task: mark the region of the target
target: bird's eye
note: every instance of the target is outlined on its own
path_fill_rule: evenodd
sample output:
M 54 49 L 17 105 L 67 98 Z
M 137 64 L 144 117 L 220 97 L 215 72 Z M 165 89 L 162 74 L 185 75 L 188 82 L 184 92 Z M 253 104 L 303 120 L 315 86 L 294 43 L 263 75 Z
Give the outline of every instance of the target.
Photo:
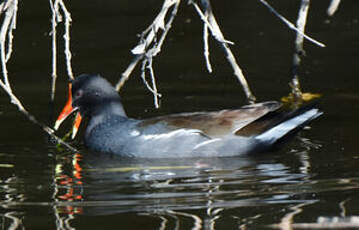
M 77 98 L 81 97 L 83 92 L 81 91 L 83 90 L 78 90 L 75 94 L 75 98 Z

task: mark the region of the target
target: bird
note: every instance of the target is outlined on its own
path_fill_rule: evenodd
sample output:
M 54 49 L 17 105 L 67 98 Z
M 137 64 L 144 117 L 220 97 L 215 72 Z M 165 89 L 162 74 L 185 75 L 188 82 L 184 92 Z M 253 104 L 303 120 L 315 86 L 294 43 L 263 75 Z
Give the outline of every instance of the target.
M 104 78 L 98 74 L 81 74 L 69 83 L 69 93 L 67 103 L 55 122 L 54 130 L 58 129 L 63 121 L 72 113 L 77 113 L 74 124 L 73 139 L 83 118 L 88 120 L 84 133 L 84 144 L 90 151 L 115 154 L 122 157 L 139 158 L 191 158 L 214 157 L 229 157 L 245 155 L 252 155 L 270 150 L 300 130 L 323 113 L 315 106 L 304 106 L 293 111 L 282 111 L 282 103 L 275 101 L 267 101 L 243 106 L 236 109 L 230 109 L 206 112 L 190 112 L 167 115 L 144 119 L 136 119 L 128 117 L 121 101 L 121 97 L 113 86 Z

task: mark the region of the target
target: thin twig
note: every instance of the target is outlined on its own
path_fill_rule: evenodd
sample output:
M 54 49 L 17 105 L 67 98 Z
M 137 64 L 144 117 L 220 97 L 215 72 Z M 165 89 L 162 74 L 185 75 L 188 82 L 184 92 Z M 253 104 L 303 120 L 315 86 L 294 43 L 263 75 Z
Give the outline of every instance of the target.
M 12 53 L 13 41 L 13 30 L 17 29 L 16 28 L 17 18 L 17 12 L 18 6 L 17 8 L 18 2 L 18 0 L 14 0 L 13 7 L 13 14 L 12 19 L 10 24 L 10 28 L 8 34 L 8 43 L 6 57 L 6 63 L 10 58 Z
M 141 35 L 140 41 L 135 48 L 134 47 L 131 51 L 135 56 L 131 63 L 123 73 L 119 81 L 116 85 L 116 90 L 119 91 L 124 84 L 129 78 L 132 72 L 138 63 L 142 60 L 141 76 L 147 88 L 153 93 L 154 97 L 154 102 L 156 109 L 159 106 L 158 99 L 161 95 L 157 91 L 156 81 L 153 69 L 153 57 L 160 53 L 163 43 L 172 25 L 172 23 L 177 13 L 180 2 L 180 0 L 165 0 L 159 13 L 153 21 L 153 23 L 144 30 Z M 152 81 L 152 86 L 148 83 L 145 76 L 147 67 Z M 167 22 L 165 24 L 165 20 L 167 13 L 172 7 L 172 10 Z M 158 40 L 157 39 L 160 28 L 162 31 L 162 33 Z
M 295 51 L 293 56 L 292 75 L 293 78 L 291 83 L 290 84 L 292 91 L 293 95 L 297 98 L 301 98 L 302 93 L 300 87 L 298 72 L 299 67 L 301 62 L 301 56 L 305 56 L 305 52 L 303 48 L 304 37 L 303 36 L 305 29 L 306 22 L 310 4 L 310 0 L 301 0 L 301 3 L 298 15 L 297 23 L 297 27 L 300 32 L 297 32 L 296 38 L 295 41 Z
M 24 114 L 27 119 L 38 126 L 44 131 L 52 138 L 58 143 L 64 146 L 69 149 L 69 150 L 74 152 L 78 152 L 78 150 L 62 140 L 62 139 L 58 137 L 54 134 L 54 130 L 44 124 L 40 122 L 31 114 L 26 110 L 18 98 L 12 93 L 11 89 L 12 88 L 5 85 L 1 79 L 0 82 L 0 86 L 3 88 L 10 98 L 12 103 L 17 106 L 18 110 L 23 114 Z
M 206 63 L 206 66 L 209 73 L 212 73 L 212 67 L 209 56 L 210 56 L 209 48 L 209 44 L 208 37 L 209 39 L 208 32 L 208 27 L 207 23 L 204 23 L 203 28 L 203 32 L 204 50 L 204 55 Z M 208 19 L 209 15 L 207 9 L 205 12 L 205 16 L 208 21 Z
M 129 78 L 132 72 L 135 68 L 139 61 L 142 60 L 144 55 L 135 55 L 135 56 L 125 71 L 121 74 L 121 78 L 120 79 L 116 85 L 116 89 L 118 92 Z
M 158 100 L 160 96 L 161 98 L 161 94 L 159 94 L 157 88 L 156 81 L 153 69 L 153 65 L 152 64 L 153 58 L 151 57 L 150 59 L 149 57 L 148 64 L 147 68 L 149 69 L 150 77 L 151 77 L 153 90 L 154 102 L 156 108 L 159 108 L 159 104 Z
M 14 5 L 17 4 L 17 0 L 8 0 L 5 4 L 3 10 L 5 11 L 5 15 L 0 32 L 0 38 L 1 58 L 1 63 L 3 75 L 4 84 L 8 87 L 9 92 L 12 92 L 8 78 L 8 73 L 6 63 L 6 54 L 5 50 L 6 44 L 6 37 L 8 33 L 13 29 L 11 27 L 9 30 L 9 27 L 13 17 L 15 17 L 14 15 L 17 11 L 17 6 Z
M 246 95 L 247 99 L 249 103 L 254 103 L 256 99 L 250 89 L 245 77 L 234 56 L 231 50 L 228 45 L 233 43 L 225 39 L 223 35 L 211 9 L 209 0 L 204 0 L 206 7 L 205 6 L 206 14 L 203 13 L 198 4 L 193 1 L 188 2 L 193 5 L 203 22 L 207 25 L 211 32 L 213 37 L 220 43 L 226 55 L 227 60 L 230 64 L 234 72 L 234 74 L 240 82 Z
M 156 108 L 159 108 L 158 97 L 161 97 L 162 95 L 158 93 L 156 85 L 154 73 L 153 72 L 152 63 L 149 63 L 153 60 L 151 59 L 144 59 L 142 63 L 141 72 L 141 77 L 145 85 L 149 91 L 153 94 L 154 98 L 154 103 Z M 146 68 L 150 71 L 150 75 L 152 80 L 152 88 L 146 79 Z
M 72 21 L 70 12 L 67 9 L 65 5 L 62 0 L 60 0 L 59 3 L 63 12 L 65 16 L 65 32 L 64 36 L 65 44 L 66 65 L 69 79 L 71 80 L 75 79 L 74 78 L 72 70 L 71 61 L 72 55 L 70 49 L 70 26 Z
M 327 10 L 327 14 L 330 16 L 333 16 L 334 14 L 337 10 L 340 4 L 341 0 L 332 0 Z
M 161 48 L 166 37 L 169 31 L 170 30 L 174 19 L 177 14 L 178 9 L 180 2 L 180 0 L 178 0 L 174 3 L 172 11 L 167 23 L 165 25 L 163 31 L 159 40 L 158 39 L 158 43 L 155 43 L 153 47 L 149 50 L 152 54 L 152 57 L 156 56 L 161 50 Z M 150 50 L 152 49 L 153 51 Z
M 1 61 L 3 81 L 1 78 L 0 81 L 0 87 L 4 89 L 4 90 L 8 95 L 12 104 L 16 105 L 18 109 L 22 114 L 26 116 L 27 119 L 38 126 L 50 136 L 58 143 L 63 145 L 72 151 L 77 151 L 77 150 L 62 140 L 54 134 L 54 130 L 50 128 L 44 124 L 40 122 L 31 114 L 25 109 L 21 102 L 12 91 L 10 83 L 8 79 L 8 75 L 6 63 L 6 59 L 7 57 L 5 49 L 6 40 L 6 36 L 8 36 L 8 39 L 14 39 L 9 35 L 15 27 L 14 23 L 16 23 L 17 6 L 18 2 L 17 0 L 9 0 L 5 3 L 5 7 L 0 12 L 4 12 L 5 10 L 5 15 L 0 32 L 0 44 L 1 48 L 0 53 L 1 53 L 0 57 Z M 9 50 L 8 51 L 8 57 L 10 57 Z
M 201 19 L 209 28 L 211 30 L 212 34 L 215 38 L 215 39 L 221 43 L 226 43 L 232 45 L 234 45 L 235 44 L 231 41 L 225 39 L 215 18 L 211 9 L 209 5 L 209 0 L 202 0 L 206 2 L 208 6 L 206 9 L 207 12 L 208 10 L 208 17 L 204 14 L 198 5 L 198 4 L 192 1 L 190 1 L 190 5 L 191 3 L 195 8 Z
M 56 40 L 57 32 L 56 30 L 59 12 L 58 4 L 58 0 L 54 0 L 56 1 L 54 3 L 53 0 L 49 0 L 50 6 L 52 13 L 52 18 L 51 22 L 52 26 L 51 34 L 52 40 L 52 72 L 51 76 L 52 76 L 51 90 L 51 94 L 50 98 L 52 102 L 54 101 L 55 97 L 56 86 L 57 74 L 57 38 Z
M 139 43 L 131 51 L 135 56 L 126 70 L 122 73 L 119 81 L 116 85 L 116 90 L 119 91 L 127 80 L 128 80 L 132 72 L 138 63 L 140 61 L 144 58 L 149 46 L 152 44 L 155 37 L 155 32 L 156 34 L 161 27 L 165 29 L 160 40 L 159 44 L 162 44 L 166 35 L 170 28 L 173 20 L 176 15 L 178 7 L 180 0 L 166 0 L 162 6 L 161 10 L 154 20 L 151 25 L 146 28 L 142 33 Z M 174 5 L 170 18 L 167 24 L 166 23 L 166 28 L 163 27 L 164 23 L 163 21 L 165 16 L 172 5 Z M 160 51 L 158 50 L 157 54 Z
M 292 23 L 280 14 L 270 5 L 264 0 L 258 0 L 264 5 L 273 13 L 281 20 L 291 29 L 296 31 L 297 33 L 301 33 L 303 37 L 315 44 L 321 47 L 325 47 L 325 44 L 322 43 L 314 39 L 303 33 Z
M 62 22 L 64 14 L 65 19 L 64 23 L 65 31 L 63 38 L 64 38 L 65 50 L 64 48 L 66 63 L 66 67 L 69 79 L 72 80 L 74 79 L 71 62 L 72 55 L 70 49 L 70 26 L 72 21 L 70 12 L 67 9 L 63 1 L 64 0 L 49 0 L 52 13 L 52 18 L 51 22 L 52 28 L 51 32 L 52 40 L 52 71 L 51 78 L 52 76 L 51 93 L 51 100 L 53 103 L 55 96 L 56 87 L 57 73 L 57 33 L 56 29 L 59 22 Z M 63 16 L 61 13 L 59 8 L 63 11 Z
M 0 3 L 0 14 L 2 14 L 5 9 L 5 2 L 4 1 Z

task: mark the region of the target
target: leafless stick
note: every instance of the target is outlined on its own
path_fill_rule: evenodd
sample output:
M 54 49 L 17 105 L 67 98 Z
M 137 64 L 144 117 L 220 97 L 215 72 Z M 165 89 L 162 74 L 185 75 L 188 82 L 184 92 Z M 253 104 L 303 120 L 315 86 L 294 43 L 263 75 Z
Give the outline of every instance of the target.
M 298 33 L 299 33 L 305 38 L 315 44 L 321 47 L 325 47 L 325 44 L 322 43 L 314 39 L 303 33 L 295 26 L 288 20 L 280 14 L 271 6 L 264 0 L 258 0 L 262 3 L 273 13 L 287 25 L 290 29 L 294 30 Z
M 141 71 L 141 77 L 144 83 L 148 90 L 152 92 L 153 94 L 153 90 L 152 87 L 151 87 L 146 79 L 146 71 L 147 59 L 146 59 L 142 62 Z
M 155 42 L 156 36 L 160 29 L 164 30 L 163 31 L 162 37 L 164 37 L 162 40 L 165 38 L 171 26 L 173 20 L 177 13 L 178 5 L 179 7 L 180 0 L 165 0 L 161 10 L 159 14 L 156 17 L 153 22 L 142 34 L 141 39 L 139 43 L 136 47 L 131 50 L 132 53 L 136 55 L 145 54 L 150 49 L 151 45 Z M 167 23 L 165 25 L 165 18 L 167 13 L 171 7 L 173 7 L 171 15 Z M 160 48 L 160 46 L 157 47 Z
M 149 71 L 150 76 L 152 81 L 152 87 L 148 87 L 149 85 L 145 79 L 144 77 L 142 78 L 146 81 L 146 85 L 150 90 L 153 94 L 154 98 L 154 103 L 156 108 L 159 108 L 158 98 L 162 96 L 162 95 L 158 93 L 156 83 L 156 81 L 153 69 L 153 57 L 155 57 L 161 50 L 161 48 L 169 30 L 170 30 L 173 21 L 175 16 L 176 16 L 178 8 L 180 1 L 178 1 L 174 4 L 171 16 L 166 24 L 163 29 L 163 32 L 158 42 L 155 41 L 156 37 L 155 35 L 153 38 L 155 42 L 152 48 L 149 48 L 146 53 L 144 57 L 143 63 L 149 63 L 146 67 Z M 145 70 L 143 68 L 142 72 L 143 74 Z
M 8 80 L 8 73 L 6 63 L 5 46 L 5 38 L 3 41 L 3 35 L 4 33 L 6 37 L 6 30 L 3 31 L 2 29 L 6 26 L 4 21 L 0 34 L 0 39 L 1 57 L 1 63 L 3 75 L 4 85 L 8 87 L 10 86 L 10 84 Z M 9 91 L 12 92 L 11 88 L 9 88 Z
M 208 25 L 205 23 L 204 22 L 203 28 L 203 32 L 204 50 L 204 55 L 208 72 L 211 73 L 212 73 L 212 68 L 209 56 L 210 55 L 209 51 L 208 38 Z M 208 11 L 206 11 L 205 14 L 206 19 L 208 20 Z
M 156 17 L 151 25 L 145 29 L 142 33 L 140 41 L 136 46 L 136 47 L 131 50 L 132 52 L 135 56 L 130 64 L 127 68 L 121 75 L 121 77 L 119 81 L 116 85 L 116 90 L 119 91 L 124 84 L 129 78 L 132 72 L 140 60 L 141 61 L 145 56 L 146 50 L 151 43 L 153 42 L 155 35 L 164 23 L 163 21 L 165 16 L 169 9 L 169 4 L 171 4 L 172 0 L 166 0 L 164 3 L 160 12 Z M 178 5 L 180 1 L 180 0 L 174 2 Z
M 145 56 L 148 61 L 148 63 L 147 67 L 149 70 L 152 82 L 152 87 L 153 91 L 152 91 L 154 98 L 154 103 L 156 108 L 159 108 L 158 98 L 162 96 L 162 95 L 158 93 L 157 88 L 156 80 L 153 69 L 153 57 L 155 57 L 161 50 L 161 48 L 166 37 L 172 25 L 172 23 L 174 19 L 177 14 L 178 8 L 180 1 L 178 1 L 174 3 L 173 9 L 171 13 L 171 15 L 168 21 L 164 27 L 160 38 L 159 41 L 154 43 L 153 47 L 148 50 Z
M 62 0 L 49 0 L 50 5 L 52 13 L 52 21 L 51 19 L 52 29 L 51 33 L 52 39 L 52 72 L 51 77 L 52 75 L 51 94 L 51 101 L 53 101 L 55 96 L 56 85 L 57 75 L 57 32 L 56 30 L 58 23 L 62 21 L 63 17 L 60 11 L 60 7 L 62 11 L 65 19 L 64 25 L 65 27 L 65 33 L 63 37 L 65 42 L 65 50 L 66 66 L 68 77 L 70 80 L 74 79 L 71 63 L 71 59 L 72 57 L 70 49 L 70 27 L 72 19 L 70 14 Z
M 334 15 L 334 14 L 337 10 L 340 4 L 340 1 L 342 0 L 332 0 L 327 10 L 327 14 L 330 16 Z
M 222 46 L 223 49 L 226 55 L 226 57 L 232 68 L 234 72 L 234 74 L 240 82 L 241 83 L 247 97 L 249 103 L 254 103 L 256 99 L 255 98 L 255 97 L 252 93 L 246 80 L 241 69 L 237 63 L 237 62 L 233 54 L 228 45 L 228 43 L 233 44 L 233 43 L 226 40 L 223 35 L 211 9 L 209 0 L 205 0 L 207 6 L 205 10 L 207 11 L 207 18 L 206 16 L 195 2 L 191 1 L 190 0 L 190 4 L 192 4 L 203 21 L 208 27 L 210 29 L 213 36 Z
M 72 81 L 74 78 L 72 70 L 71 61 L 72 55 L 70 49 L 70 29 L 71 21 L 72 21 L 70 12 L 67 9 L 65 5 L 62 0 L 60 0 L 59 3 L 64 14 L 65 18 L 65 32 L 64 36 L 65 44 L 66 65 L 68 74 L 68 76 Z
M 9 91 L 12 92 L 9 81 L 8 80 L 8 73 L 6 63 L 6 52 L 5 54 L 6 38 L 7 34 L 13 29 L 11 27 L 9 30 L 9 27 L 13 17 L 15 17 L 14 15 L 17 11 L 17 6 L 14 5 L 17 4 L 17 0 L 9 0 L 5 2 L 4 1 L 4 6 L 3 11 L 5 11 L 5 14 L 3 22 L 1 27 L 0 34 L 0 38 L 1 58 L 1 63 L 3 75 L 3 81 L 6 86 L 7 86 Z
M 202 20 L 208 27 L 211 31 L 215 39 L 221 43 L 226 43 L 231 45 L 235 44 L 233 42 L 225 39 L 215 18 L 211 9 L 210 7 L 206 8 L 206 11 L 208 11 L 208 16 L 205 15 L 200 8 L 196 2 L 190 1 L 190 5 L 191 3 L 195 8 L 197 12 Z M 209 4 L 209 0 L 203 0 L 206 1 L 208 5 Z
M 156 108 L 159 108 L 158 98 L 162 95 L 158 93 L 156 83 L 152 65 L 152 58 L 147 58 L 143 60 L 141 70 L 141 77 L 145 85 L 149 91 L 153 94 L 154 98 L 154 103 Z M 146 79 L 146 68 L 149 70 L 152 82 L 152 88 Z
M 157 55 L 161 50 L 161 48 L 166 37 L 172 25 L 172 23 L 174 19 L 177 14 L 178 9 L 180 2 L 180 0 L 171 0 L 175 2 L 173 6 L 173 8 L 170 17 L 165 25 L 163 29 L 163 33 L 162 33 L 160 38 L 157 43 L 155 43 L 153 47 L 148 50 L 147 54 L 149 54 L 153 57 Z
M 120 79 L 116 85 L 116 89 L 118 92 L 129 78 L 132 72 L 138 63 L 143 57 L 145 55 L 135 55 L 135 56 L 125 71 L 121 74 L 121 78 Z
M 1 2 L 0 5 L 0 14 L 2 14 L 2 13 L 5 9 L 4 10 L 5 6 L 5 2 Z
M 16 29 L 17 18 L 18 0 L 14 0 L 13 7 L 13 15 L 11 21 L 9 30 L 8 35 L 8 43 L 6 57 L 6 63 L 10 58 L 12 53 L 13 39 L 13 30 Z
M 156 109 L 159 106 L 158 99 L 161 95 L 157 92 L 157 88 L 152 63 L 153 63 L 153 59 L 161 50 L 164 41 L 172 25 L 172 23 L 177 13 L 178 7 L 180 3 L 180 0 L 165 0 L 161 10 L 154 20 L 152 24 L 143 31 L 140 41 L 135 48 L 131 50 L 135 57 L 127 68 L 123 73 L 119 81 L 116 85 L 116 90 L 120 91 L 120 89 L 129 78 L 132 72 L 138 63 L 138 62 L 142 60 L 141 76 L 147 88 L 153 93 L 154 97 L 154 102 Z M 149 71 L 152 82 L 152 86 L 150 86 L 145 77 L 146 71 L 146 67 Z M 165 24 L 165 18 L 170 8 L 172 8 L 171 14 L 168 20 Z M 163 31 L 158 41 L 157 40 L 157 36 L 160 29 Z
M 58 4 L 58 0 L 54 0 L 56 1 L 54 3 L 53 0 L 49 0 L 50 5 L 52 13 L 52 21 L 51 19 L 52 27 L 51 35 L 52 37 L 52 75 L 51 94 L 51 100 L 53 103 L 55 96 L 56 85 L 57 75 L 57 38 L 56 40 L 57 33 L 56 29 L 57 25 L 57 21 L 60 20 L 59 9 Z
M 303 36 L 305 29 L 306 22 L 310 4 L 310 0 L 301 0 L 301 4 L 298 15 L 297 23 L 297 27 L 300 32 L 301 33 L 297 32 L 295 43 L 295 52 L 293 56 L 293 61 L 292 72 L 293 78 L 291 83 L 290 84 L 292 91 L 293 95 L 297 98 L 301 98 L 302 93 L 300 87 L 298 72 L 299 67 L 301 62 L 301 56 L 305 55 L 305 52 L 303 48 L 304 37 Z
M 24 114 L 27 119 L 32 122 L 38 126 L 50 136 L 58 143 L 65 146 L 67 148 L 71 151 L 76 152 L 78 152 L 78 150 L 62 140 L 62 139 L 58 137 L 54 134 L 54 130 L 50 128 L 44 124 L 40 122 L 31 114 L 26 110 L 18 98 L 13 94 L 10 86 L 6 86 L 2 80 L 0 80 L 0 87 L 2 87 L 11 99 L 11 103 L 12 103 L 17 106 L 18 110 L 23 114 Z
M 153 91 L 155 107 L 158 108 L 159 108 L 158 98 L 161 97 L 161 94 L 158 93 L 157 88 L 156 81 L 153 69 L 152 62 L 153 61 L 152 56 L 149 60 L 148 66 L 147 67 L 149 70 L 152 82 Z
M 8 79 L 8 75 L 6 63 L 6 53 L 5 49 L 6 39 L 7 34 L 9 38 L 13 39 L 8 35 L 14 27 L 13 23 L 9 29 L 10 22 L 16 23 L 16 19 L 15 19 L 17 11 L 17 6 L 18 0 L 8 0 L 5 4 L 2 12 L 5 11 L 5 16 L 2 25 L 0 33 L 0 43 L 1 49 L 0 51 L 1 55 L 0 55 L 2 70 L 3 80 L 0 79 L 0 87 L 4 89 L 4 90 L 8 95 L 12 104 L 16 105 L 19 111 L 26 116 L 26 118 L 32 122 L 37 125 L 59 143 L 63 145 L 72 151 L 77 151 L 77 150 L 57 137 L 52 129 L 38 121 L 35 117 L 26 110 L 19 99 L 13 94 L 12 89 L 10 83 Z

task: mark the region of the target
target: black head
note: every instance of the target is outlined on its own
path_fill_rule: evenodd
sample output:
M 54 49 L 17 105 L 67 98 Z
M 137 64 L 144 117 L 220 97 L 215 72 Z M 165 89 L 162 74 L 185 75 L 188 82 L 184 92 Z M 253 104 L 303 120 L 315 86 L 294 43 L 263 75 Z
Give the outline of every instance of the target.
M 83 116 L 88 116 L 92 112 L 106 104 L 111 103 L 120 103 L 120 97 L 114 87 L 105 79 L 99 75 L 82 74 L 76 78 L 72 81 L 72 106 L 75 108 L 79 108 L 80 112 Z

